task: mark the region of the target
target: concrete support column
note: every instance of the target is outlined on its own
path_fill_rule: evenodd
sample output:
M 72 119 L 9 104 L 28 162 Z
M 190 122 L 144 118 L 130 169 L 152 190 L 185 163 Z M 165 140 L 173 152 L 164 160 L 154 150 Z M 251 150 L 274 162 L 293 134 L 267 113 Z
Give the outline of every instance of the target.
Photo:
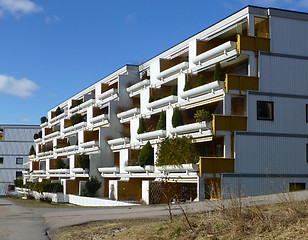
M 198 178 L 197 187 L 197 193 L 198 201 L 204 201 L 205 199 L 205 175 L 202 175 L 204 176 Z
M 143 180 L 142 183 L 142 200 L 147 204 L 151 203 L 150 202 L 150 181 L 148 180 Z
M 231 115 L 231 95 L 229 94 L 225 94 L 223 102 L 223 114 L 226 115 Z
M 62 179 L 61 181 L 63 188 L 63 194 L 66 195 L 67 194 L 66 191 L 66 182 L 67 180 L 66 179 Z
M 231 157 L 231 136 L 230 132 L 227 132 L 224 136 L 224 157 L 229 158 Z

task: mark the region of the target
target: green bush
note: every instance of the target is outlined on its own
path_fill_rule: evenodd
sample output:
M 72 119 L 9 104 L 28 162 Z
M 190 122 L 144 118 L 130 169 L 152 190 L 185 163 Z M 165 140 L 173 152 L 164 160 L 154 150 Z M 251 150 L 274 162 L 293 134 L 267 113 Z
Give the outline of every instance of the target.
M 41 116 L 41 124 L 45 123 L 46 121 L 47 123 L 47 119 L 44 115 L 42 118 Z
M 194 119 L 195 117 L 196 122 L 200 122 L 204 121 L 208 122 L 212 122 L 213 118 L 213 116 L 210 112 L 205 110 L 206 109 L 200 109 L 199 111 L 198 109 L 194 115 Z
M 84 117 L 80 114 L 77 113 L 77 114 L 72 115 L 70 118 L 70 122 L 72 126 L 82 122 L 84 121 Z
M 42 131 L 39 131 L 39 133 L 35 133 L 34 136 L 34 140 L 41 138 L 42 138 Z
M 198 82 L 198 86 L 201 86 L 206 84 L 206 80 L 204 76 L 203 75 L 199 75 Z
M 86 182 L 85 187 L 84 185 L 85 189 L 83 190 L 82 188 L 82 192 L 87 195 L 82 195 L 85 196 L 94 197 L 97 191 L 98 190 L 99 190 L 101 186 L 101 182 L 95 177 L 91 177 L 91 179 L 90 180 Z
M 220 63 L 219 62 L 215 64 L 214 77 L 214 81 L 224 81 L 224 77 L 221 67 Z
M 42 193 L 43 192 L 47 192 L 54 193 L 63 192 L 63 187 L 60 182 L 53 183 L 52 184 L 50 180 L 46 179 L 45 179 L 41 182 L 34 182 L 36 183 L 31 182 L 27 182 L 24 186 L 24 187 L 29 189 L 35 191 Z
M 154 150 L 149 141 L 148 141 L 146 145 L 142 148 L 138 156 L 138 161 L 140 166 L 143 167 L 146 165 L 154 165 Z
M 57 116 L 63 113 L 63 111 L 64 110 L 60 109 L 60 107 L 58 107 L 55 112 L 55 116 Z
M 89 161 L 90 163 L 89 155 L 81 154 L 83 155 L 79 155 L 77 156 L 77 160 L 79 167 L 80 167 L 84 169 L 89 168 Z
M 145 131 L 145 126 L 144 119 L 141 117 L 139 120 L 139 127 L 137 133 L 140 134 L 144 133 Z
M 166 115 L 164 111 L 161 111 L 160 115 L 156 128 L 156 130 L 166 130 Z
M 71 109 L 81 104 L 82 102 L 83 104 L 83 100 L 81 99 L 79 100 L 74 100 L 73 99 L 72 104 L 70 108 Z
M 191 82 L 192 81 L 189 80 L 185 81 L 185 85 L 183 90 L 186 91 L 192 89 Z
M 172 85 L 170 92 L 170 96 L 171 95 L 177 96 L 177 86 L 176 85 Z
M 198 154 L 195 146 L 192 142 L 192 139 L 190 138 L 185 137 L 181 138 L 170 138 L 168 137 L 162 140 L 158 145 L 157 158 L 156 166 L 171 165 L 179 165 L 193 163 L 197 163 L 198 161 Z
M 29 152 L 29 155 L 35 155 L 36 153 L 33 145 L 32 145 Z
M 56 168 L 59 169 L 65 169 L 69 167 L 64 163 L 63 159 L 59 159 L 56 164 Z
M 23 179 L 21 178 L 17 178 L 19 179 L 15 179 L 14 182 L 15 187 L 19 187 L 22 188 L 23 186 Z
M 175 108 L 173 113 L 172 120 L 172 126 L 175 128 L 176 127 L 184 124 L 183 119 L 182 113 L 179 108 Z

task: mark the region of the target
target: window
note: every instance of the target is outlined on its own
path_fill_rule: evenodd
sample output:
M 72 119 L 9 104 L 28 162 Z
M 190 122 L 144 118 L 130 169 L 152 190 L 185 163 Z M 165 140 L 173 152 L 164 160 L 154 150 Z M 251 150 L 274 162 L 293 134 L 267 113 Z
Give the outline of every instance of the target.
M 308 104 L 306 104 L 306 123 L 308 123 Z
M 0 141 L 3 141 L 3 128 L 0 128 Z
M 257 119 L 260 120 L 268 120 L 273 121 L 274 119 L 274 111 L 273 107 L 274 103 L 273 102 L 261 101 L 257 101 Z
M 8 191 L 14 191 L 15 189 L 15 185 L 8 185 Z
M 308 144 L 306 144 L 306 161 L 308 164 Z
M 22 178 L 22 171 L 16 171 L 16 180 L 18 178 Z
M 2 158 L 4 157 L 0 157 L 0 164 L 3 164 L 4 159 Z
M 23 164 L 23 158 L 17 157 L 16 160 L 16 164 Z
M 306 188 L 306 184 L 304 183 L 289 183 L 289 190 L 290 192 L 295 191 L 305 190 Z

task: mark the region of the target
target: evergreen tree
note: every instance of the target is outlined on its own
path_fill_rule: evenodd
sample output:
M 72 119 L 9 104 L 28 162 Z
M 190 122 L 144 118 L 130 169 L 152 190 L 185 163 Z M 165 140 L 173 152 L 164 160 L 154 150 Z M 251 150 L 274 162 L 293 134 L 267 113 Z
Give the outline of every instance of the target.
M 140 166 L 143 167 L 146 165 L 154 165 L 154 150 L 149 141 L 147 143 L 141 150 L 138 157 L 138 161 Z
M 219 62 L 218 61 L 215 65 L 214 76 L 214 81 L 224 81 L 224 76 L 222 71 L 221 66 Z
M 156 130 L 166 130 L 166 115 L 164 111 L 161 111 L 158 123 L 157 122 Z
M 144 133 L 145 131 L 145 126 L 144 119 L 141 117 L 139 120 L 139 127 L 137 133 L 140 134 Z
M 180 110 L 178 109 L 180 108 L 175 108 L 173 113 L 172 120 L 172 126 L 175 128 L 176 127 L 184 124 L 182 114 Z

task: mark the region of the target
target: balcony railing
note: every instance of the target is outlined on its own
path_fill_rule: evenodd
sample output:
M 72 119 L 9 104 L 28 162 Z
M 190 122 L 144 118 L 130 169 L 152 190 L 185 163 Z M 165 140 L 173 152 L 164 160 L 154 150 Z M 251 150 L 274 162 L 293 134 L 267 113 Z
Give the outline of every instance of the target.
M 45 157 L 45 158 L 49 156 L 53 156 L 53 152 L 51 149 L 50 151 L 42 152 L 37 154 L 38 158 L 41 158 Z
M 76 152 L 78 150 L 78 146 L 76 145 L 71 145 L 73 146 L 62 147 L 64 148 L 59 148 L 55 149 L 55 153 L 60 154 L 58 155 L 63 154 L 68 154 Z
M 126 172 L 133 173 L 141 173 L 150 172 L 154 172 L 154 166 L 152 165 L 147 165 L 143 167 L 139 166 L 125 166 L 124 169 Z
M 205 130 L 209 130 L 212 128 L 212 124 L 205 121 L 201 122 L 194 123 L 178 126 L 174 128 L 170 129 L 170 133 L 172 134 L 179 135 L 183 134 L 192 133 L 196 132 L 201 133 Z
M 105 174 L 115 174 L 120 172 L 120 171 L 119 167 L 115 167 L 117 166 L 113 167 L 106 167 L 98 168 L 98 170 L 101 174 L 103 176 Z
M 195 164 L 183 164 L 181 165 L 172 165 L 158 166 L 157 169 L 162 172 L 197 172 L 199 169 L 197 165 Z
M 34 170 L 33 169 L 32 174 L 36 174 L 34 175 L 39 174 L 46 174 L 46 170 Z
M 112 150 L 124 147 L 128 144 L 130 143 L 130 138 L 126 137 L 122 138 L 120 138 L 109 140 L 107 142 L 110 146 Z
M 84 142 L 86 143 L 82 143 L 81 142 L 80 147 L 87 149 L 85 148 L 98 148 L 99 144 L 99 141 L 98 141 L 92 140 L 94 141 Z
M 91 124 L 93 124 L 95 126 L 101 126 L 109 123 L 108 118 L 108 114 L 104 114 L 97 116 L 89 120 Z
M 178 101 L 178 97 L 173 95 L 166 97 L 162 99 L 157 100 L 149 103 L 147 106 L 147 108 L 152 110 L 153 109 L 165 106 L 171 105 L 172 103 L 176 103 Z
M 75 131 L 76 131 L 87 126 L 87 122 L 81 122 L 77 124 L 76 124 L 73 126 L 68 127 L 63 129 L 63 133 L 69 133 Z
M 176 65 L 161 72 L 156 75 L 157 79 L 162 79 L 170 76 L 183 71 L 184 70 L 185 70 L 189 67 L 189 63 L 187 62 L 183 62 L 181 63 Z
M 140 113 L 140 108 L 134 108 L 120 113 L 118 114 L 117 115 L 117 116 L 120 120 L 121 121 L 123 122 L 123 119 L 135 116 Z
M 89 106 L 94 105 L 96 101 L 94 100 L 96 99 L 89 99 L 88 101 L 84 102 L 77 106 L 69 110 L 70 113 L 73 114 L 79 111 L 84 109 Z
M 49 120 L 50 123 L 53 123 L 66 117 L 67 114 L 64 112 L 59 115 L 54 117 Z
M 51 133 L 43 137 L 43 139 L 46 139 L 44 140 L 56 137 L 60 135 L 60 131 L 57 130 L 57 131 Z
M 72 171 L 73 173 L 78 174 L 86 174 L 89 172 L 85 170 L 86 169 L 80 168 L 73 168 Z
M 127 88 L 126 87 L 126 91 L 130 94 L 130 97 L 134 96 L 137 92 L 138 91 L 141 89 L 145 88 L 150 85 L 150 81 L 151 80 L 148 79 L 144 80 L 133 85 Z
M 102 101 L 103 102 L 107 102 L 111 100 L 112 100 L 118 96 L 118 90 L 114 88 L 108 90 L 107 91 L 102 93 L 98 95 L 98 99 Z
M 206 93 L 209 93 L 213 91 L 213 90 L 217 90 L 225 88 L 224 87 L 224 82 L 220 81 L 215 81 L 210 83 L 191 89 L 188 90 L 183 92 L 180 96 L 185 99 L 187 99 L 202 95 Z
M 41 128 L 47 127 L 48 126 L 48 122 L 47 121 L 41 124 L 40 125 Z
M 219 61 L 210 62 L 212 61 L 209 61 L 219 56 L 223 56 L 223 58 L 228 58 L 236 56 L 238 54 L 237 47 L 236 49 L 237 45 L 236 42 L 229 41 L 227 42 L 222 44 L 205 52 L 194 57 L 192 61 L 197 65 L 201 65 L 202 63 L 202 66 L 210 65 L 214 64 Z
M 213 134 L 216 135 L 216 132 L 219 131 L 247 131 L 247 117 L 243 116 L 234 116 L 222 115 L 218 115 L 214 114 L 213 117 Z
M 226 93 L 229 93 L 230 90 L 239 90 L 240 92 L 242 91 L 251 90 L 258 91 L 259 89 L 259 79 L 258 77 L 246 76 L 236 75 L 230 74 L 226 74 L 225 85 L 226 89 Z
M 207 174 L 212 173 L 210 174 L 223 173 L 234 173 L 234 158 L 214 157 L 200 157 L 199 164 L 200 177 L 202 177 L 202 174 Z
M 49 168 L 48 173 L 53 174 L 69 174 L 70 172 L 70 170 L 68 169 L 50 169 Z
M 155 130 L 157 131 L 153 131 L 140 134 L 137 134 L 136 139 L 139 140 L 144 141 L 142 140 L 156 139 L 160 139 L 166 136 L 166 131 L 164 130 Z

